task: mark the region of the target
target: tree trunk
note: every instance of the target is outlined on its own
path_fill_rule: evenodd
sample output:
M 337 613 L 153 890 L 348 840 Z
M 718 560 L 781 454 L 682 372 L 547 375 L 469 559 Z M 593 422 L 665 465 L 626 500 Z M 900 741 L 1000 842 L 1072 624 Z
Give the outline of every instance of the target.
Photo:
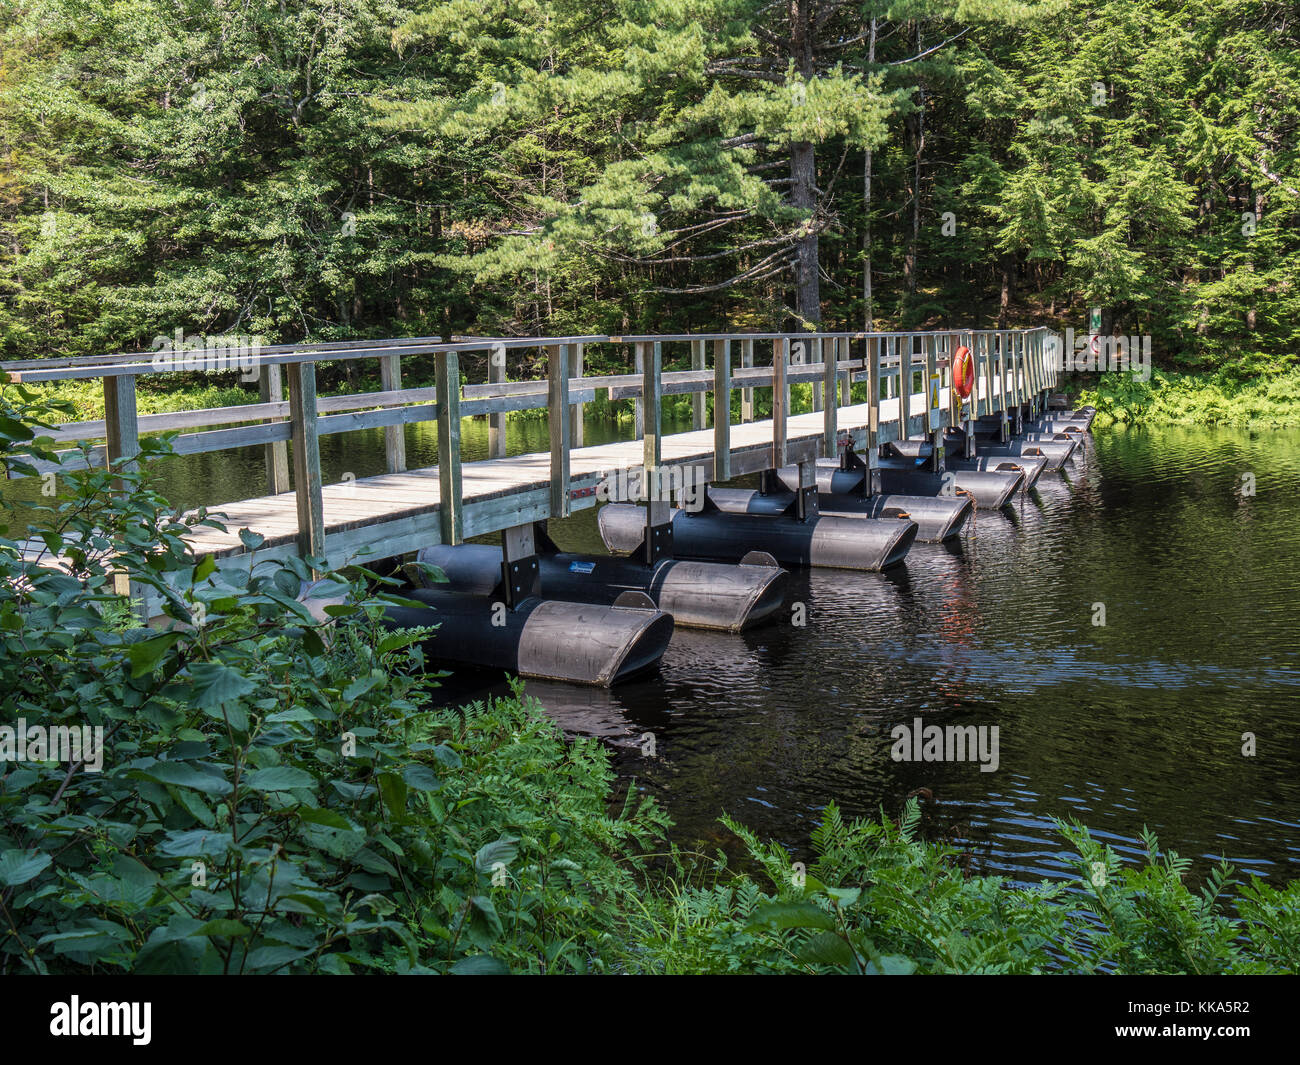
M 1002 256 L 1002 279 L 998 325 L 999 330 L 1008 328 L 1009 307 L 1013 296 L 1016 274 L 1016 261 L 1013 253 Z
M 796 242 L 796 310 L 801 320 L 814 325 L 820 321 L 819 262 L 819 240 L 815 225 L 816 191 L 816 170 L 814 146 L 808 142 L 798 142 L 792 146 L 791 163 L 792 190 L 791 199 L 794 206 L 809 210 L 809 216 L 805 224 L 807 231 Z
M 905 128 L 914 151 L 912 190 L 912 227 L 904 264 L 906 285 L 909 296 L 914 296 L 917 288 L 920 198 L 921 194 L 921 161 L 924 145 L 924 116 L 925 96 L 923 88 L 918 84 L 917 95 L 917 110 L 905 119 Z M 917 55 L 922 53 L 922 43 L 920 23 L 915 25 L 915 42 Z
M 796 312 L 801 320 L 815 327 L 820 322 L 819 245 L 816 214 L 817 200 L 815 147 L 811 142 L 795 142 L 791 148 L 790 170 L 792 182 L 791 204 L 807 212 L 805 230 L 796 243 Z M 814 68 L 811 0 L 790 0 L 792 56 L 797 74 L 806 81 L 814 75 Z

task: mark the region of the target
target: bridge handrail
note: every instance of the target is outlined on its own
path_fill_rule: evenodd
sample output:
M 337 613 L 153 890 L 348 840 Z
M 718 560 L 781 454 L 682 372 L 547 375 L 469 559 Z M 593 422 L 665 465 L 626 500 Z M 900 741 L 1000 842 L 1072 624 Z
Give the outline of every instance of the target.
M 773 465 L 787 462 L 791 383 L 814 383 L 814 410 L 823 410 L 823 451 L 833 456 L 840 445 L 838 411 L 852 404 L 852 384 L 866 382 L 868 439 L 874 442 L 881 422 L 881 401 L 895 401 L 900 435 L 909 436 L 917 422 L 932 429 L 941 421 L 925 381 L 951 384 L 950 355 L 959 342 L 972 349 L 978 383 L 970 413 L 979 417 L 1037 397 L 1055 383 L 1055 367 L 1047 356 L 1045 326 L 1018 329 L 607 335 L 552 337 L 489 337 L 417 338 L 276 345 L 252 351 L 259 377 L 261 402 L 156 415 L 136 415 L 136 377 L 183 370 L 150 352 L 0 364 L 11 382 L 32 383 L 74 379 L 103 379 L 106 418 L 63 425 L 53 434 L 56 442 L 105 440 L 90 452 L 89 465 L 114 465 L 138 454 L 140 434 L 203 427 L 175 438 L 176 453 L 193 454 L 258 445 L 265 446 L 268 493 L 297 492 L 301 550 L 318 556 L 323 545 L 319 436 L 384 427 L 388 472 L 405 471 L 404 424 L 428 420 L 438 422 L 441 532 L 446 543 L 460 541 L 460 417 L 488 414 L 491 456 L 505 457 L 504 415 L 519 410 L 548 408 L 551 431 L 551 513 L 558 518 L 569 514 L 569 451 L 582 444 L 581 409 L 603 388 L 611 400 L 634 399 L 634 436 L 644 442 L 646 468 L 659 466 L 662 397 L 671 394 L 691 394 L 695 429 L 705 429 L 706 393 L 727 417 L 714 419 L 715 480 L 730 478 L 731 391 L 741 391 L 741 424 L 753 421 L 753 390 L 773 389 Z M 317 397 L 315 364 L 377 357 L 381 371 L 381 392 Z M 583 349 L 594 344 L 631 345 L 637 370 L 630 374 L 583 375 Z M 547 380 L 506 382 L 504 351 L 539 347 L 547 352 Z M 402 389 L 400 358 L 406 354 L 435 355 L 435 386 Z M 487 383 L 462 384 L 459 355 L 490 352 Z M 664 344 L 690 343 L 692 369 L 663 372 Z M 771 343 L 772 365 L 754 365 L 755 343 Z M 195 349 L 192 355 L 230 355 L 232 348 Z M 294 477 L 290 480 L 286 445 L 293 440 Z M 80 456 L 65 453 L 65 467 L 87 464 Z M 741 365 L 733 370 L 733 343 L 741 349 Z M 929 411 L 911 409 L 918 391 Z M 281 366 L 290 380 L 286 400 Z M 903 386 L 905 364 L 912 380 Z

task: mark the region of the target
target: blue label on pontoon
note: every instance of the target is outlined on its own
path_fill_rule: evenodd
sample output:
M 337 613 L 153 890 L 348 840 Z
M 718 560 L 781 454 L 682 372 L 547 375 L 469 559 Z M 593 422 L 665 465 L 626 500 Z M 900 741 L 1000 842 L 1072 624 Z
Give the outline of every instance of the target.
M 574 561 L 570 564 L 569 571 L 576 573 L 589 574 L 593 572 L 595 567 L 594 562 Z

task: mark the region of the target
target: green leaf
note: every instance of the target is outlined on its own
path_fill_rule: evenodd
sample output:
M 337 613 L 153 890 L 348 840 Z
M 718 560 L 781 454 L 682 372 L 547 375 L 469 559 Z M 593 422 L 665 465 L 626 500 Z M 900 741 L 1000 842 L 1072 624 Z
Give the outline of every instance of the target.
M 416 791 L 437 791 L 441 786 L 439 779 L 429 767 L 421 765 L 408 765 L 402 771 L 402 776 L 408 786 Z
M 352 831 L 353 827 L 346 819 L 335 811 L 323 808 L 305 808 L 299 811 L 299 816 L 304 822 L 347 831 Z
M 48 854 L 33 850 L 27 851 L 12 849 L 0 853 L 0 882 L 8 886 L 16 886 L 29 882 L 52 864 L 52 857 Z
M 491 898 L 484 895 L 472 895 L 469 900 L 474 909 L 483 915 L 491 932 L 494 936 L 500 936 L 503 930 L 501 919 Z
M 439 763 L 450 768 L 459 768 L 462 764 L 462 760 L 458 752 L 453 748 L 445 744 L 440 744 L 433 748 L 432 753 Z
M 165 856 L 180 857 L 217 856 L 226 853 L 231 844 L 230 836 L 226 833 L 203 829 L 169 833 L 158 847 L 158 853 Z
M 244 547 L 249 550 L 255 550 L 261 547 L 265 541 L 265 537 L 261 534 L 252 531 L 246 528 L 241 528 L 238 533 L 239 538 Z
M 274 945 L 259 948 L 251 952 L 245 960 L 245 968 L 260 969 L 280 968 L 292 962 L 308 956 L 313 952 L 309 950 L 286 946 Z
M 193 704 L 202 709 L 216 709 L 224 703 L 233 701 L 255 690 L 256 684 L 237 670 L 218 662 L 201 662 L 191 664 L 188 669 L 193 685 Z
M 0 436 L 11 441 L 27 441 L 33 439 L 34 431 L 20 421 L 6 417 L 0 417 Z
M 381 654 L 392 652 L 424 639 L 427 635 L 416 630 L 404 629 L 392 632 L 383 638 L 378 644 L 377 651 Z
M 148 767 L 131 770 L 127 776 L 156 780 L 162 783 L 189 788 L 211 795 L 228 795 L 233 789 L 233 785 L 218 770 L 187 762 L 160 762 Z
M 218 936 L 238 938 L 250 935 L 252 931 L 248 926 L 237 920 L 225 918 L 220 918 L 208 922 L 196 931 L 193 935 L 204 936 Z
M 128 656 L 131 666 L 131 677 L 136 678 L 152 673 L 164 655 L 181 637 L 181 632 L 168 632 L 156 637 L 129 645 Z
M 270 792 L 287 791 L 300 788 L 313 788 L 316 779 L 304 770 L 283 766 L 274 766 L 252 772 L 244 779 L 248 786 L 256 790 Z
M 450 972 L 456 975 L 509 975 L 510 971 L 507 965 L 498 959 L 489 955 L 478 955 L 470 957 L 462 958 L 453 965 Z
M 325 654 L 326 648 L 323 640 L 315 628 L 304 628 L 302 639 L 304 648 L 308 654 L 314 657 L 319 657 Z
M 799 961 L 834 967 L 844 967 L 854 965 L 854 955 L 850 945 L 834 932 L 821 932 L 805 943 L 798 953 Z
M 507 865 L 516 857 L 517 849 L 515 845 L 519 840 L 515 837 L 503 837 L 482 847 L 476 852 L 474 859 L 475 868 L 480 872 L 490 872 L 497 863 L 503 863 Z
M 355 906 L 369 908 L 376 916 L 383 917 L 393 913 L 397 910 L 396 904 L 387 896 L 375 893 L 371 893 L 364 896 L 356 901 Z
M 354 701 L 367 692 L 371 690 L 384 681 L 384 677 L 372 674 L 354 679 L 345 689 L 342 694 L 344 699 L 349 702 Z
M 903 956 L 895 955 L 888 955 L 868 963 L 866 967 L 866 973 L 873 975 L 913 975 L 917 969 L 917 962 Z
M 396 773 L 378 773 L 377 781 L 379 789 L 385 805 L 393 816 L 400 819 L 406 816 L 407 783 Z
M 856 903 L 861 894 L 861 888 L 838 888 L 827 886 L 824 890 L 839 906 L 844 907 L 851 906 Z
M 746 930 L 751 931 L 764 928 L 789 929 L 795 928 L 814 929 L 833 931 L 836 927 L 835 918 L 820 908 L 808 902 L 778 903 L 767 904 L 758 908 L 746 926 Z

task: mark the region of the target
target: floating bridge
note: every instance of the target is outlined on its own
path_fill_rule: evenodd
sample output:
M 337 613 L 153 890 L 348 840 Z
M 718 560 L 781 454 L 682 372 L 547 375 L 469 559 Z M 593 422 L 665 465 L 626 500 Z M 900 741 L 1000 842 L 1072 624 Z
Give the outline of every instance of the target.
M 49 436 L 69 447 L 57 469 L 129 463 L 139 452 L 141 435 L 174 431 L 175 455 L 264 447 L 267 491 L 260 497 L 209 506 L 228 531 L 199 526 L 186 536 L 196 555 L 212 554 L 218 566 L 247 565 L 298 554 L 329 568 L 415 554 L 446 570 L 449 582 L 412 593 L 428 600 L 431 621 L 454 621 L 466 645 L 452 660 L 589 683 L 609 683 L 656 663 L 672 629 L 661 620 L 675 600 L 679 623 L 738 629 L 773 613 L 781 566 L 825 565 L 874 570 L 902 559 L 914 537 L 940 539 L 958 530 L 963 508 L 1000 505 L 1073 447 L 1090 419 L 1046 412 L 1057 377 L 1052 333 L 1039 328 L 1016 330 L 433 339 L 265 346 L 254 352 L 261 402 L 170 414 L 138 415 L 135 385 L 140 378 L 176 370 L 150 353 L 3 364 L 11 383 L 100 379 L 105 393 L 105 420 L 62 425 Z M 611 506 L 602 511 L 602 535 L 624 566 L 562 555 L 545 534 L 545 523 L 614 498 L 630 484 L 645 506 Z M 386 473 L 329 484 L 321 479 L 320 437 L 381 428 L 385 435 Z M 582 409 L 600 393 L 634 402 L 633 440 L 591 446 L 583 444 Z M 316 366 L 378 360 L 382 391 L 325 397 L 317 394 Z M 548 411 L 549 451 L 506 455 L 505 416 L 531 408 Z M 408 470 L 402 427 L 427 420 L 437 423 L 437 466 Z M 489 417 L 489 458 L 463 462 L 460 425 L 467 416 Z M 596 347 L 620 349 L 635 373 L 586 376 L 584 358 Z M 663 434 L 664 396 L 691 395 L 693 430 Z M 507 354 L 540 354 L 548 371 L 545 380 L 505 381 Z M 402 358 L 419 355 L 434 358 L 434 387 L 403 388 Z M 965 401 L 952 385 L 954 354 L 963 346 L 972 353 L 975 386 Z M 457 552 L 465 540 L 501 533 L 499 556 Z M 465 381 L 460 359 L 486 355 L 487 381 Z M 610 636 L 584 657 L 563 645 L 596 630 Z M 812 384 L 812 411 L 792 413 L 791 385 Z M 475 617 L 500 602 L 513 616 L 489 629 Z M 760 490 L 701 489 L 756 473 Z M 770 390 L 772 416 L 755 420 L 755 393 Z M 691 369 L 664 371 L 665 353 L 688 353 Z M 671 577 L 665 568 L 686 558 L 702 564 Z M 52 564 L 38 544 L 28 547 L 32 564 Z M 698 486 L 694 507 L 680 507 L 687 486 Z M 732 419 L 732 393 L 739 392 L 739 420 Z

